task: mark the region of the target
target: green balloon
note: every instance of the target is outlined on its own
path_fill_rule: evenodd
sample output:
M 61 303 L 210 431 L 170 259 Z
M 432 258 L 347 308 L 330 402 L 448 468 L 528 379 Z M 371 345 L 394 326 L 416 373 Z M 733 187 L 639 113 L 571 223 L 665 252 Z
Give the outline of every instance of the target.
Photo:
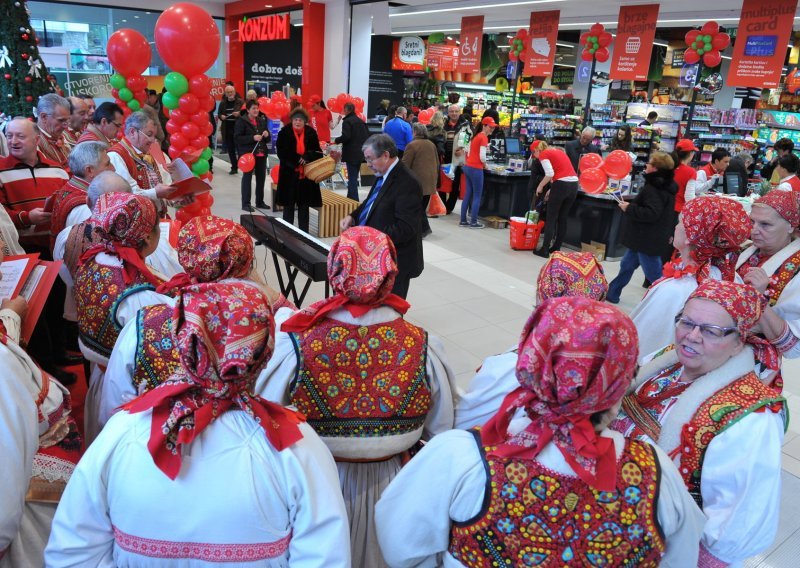
M 176 109 L 179 105 L 179 98 L 169 92 L 165 92 L 162 97 L 162 105 L 169 109 Z
M 126 102 L 131 101 L 132 98 L 133 100 L 133 94 L 131 90 L 126 87 L 122 87 L 124 88 L 119 89 L 119 98 L 124 101 Z
M 712 38 L 711 35 L 705 35 L 704 38 L 703 37 L 705 43 L 708 44 L 712 42 Z
M 597 50 L 597 48 L 596 47 L 592 47 L 591 49 L 590 47 L 590 53 L 594 54 Z
M 113 89 L 122 89 L 126 87 L 126 81 L 125 77 L 117 73 L 115 73 L 109 78 L 109 82 Z
M 128 106 L 133 112 L 137 111 L 141 109 L 140 103 L 136 100 L 135 99 L 128 101 Z
M 208 160 L 212 157 L 213 153 L 212 150 L 208 147 L 206 147 L 202 152 L 199 157 L 204 160 Z
M 692 42 L 691 47 L 691 48 L 696 50 L 698 47 L 698 46 L 697 42 Z
M 204 159 L 198 159 L 192 166 L 192 171 L 195 175 L 200 176 L 206 174 L 209 170 L 209 164 L 208 160 Z
M 167 74 L 164 80 L 164 84 L 168 92 L 178 97 L 179 97 L 188 92 L 189 86 L 188 81 L 184 75 L 174 71 Z
M 703 49 L 698 49 L 697 51 L 698 55 L 703 55 L 705 52 L 705 50 Z
M 600 39 L 596 36 L 591 36 L 591 39 L 594 44 L 598 44 L 599 40 Z

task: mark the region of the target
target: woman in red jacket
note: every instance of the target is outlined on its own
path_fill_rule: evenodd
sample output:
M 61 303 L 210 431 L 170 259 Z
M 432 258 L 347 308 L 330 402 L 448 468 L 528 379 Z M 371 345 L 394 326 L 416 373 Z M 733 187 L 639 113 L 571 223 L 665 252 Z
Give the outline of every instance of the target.
M 690 165 L 698 149 L 690 139 L 683 139 L 677 142 L 672 158 L 676 165 L 674 173 L 674 180 L 678 186 L 678 190 L 675 199 L 675 219 L 677 224 L 677 216 L 682 210 L 685 203 L 695 197 L 696 170 Z
M 552 181 L 548 202 L 546 222 L 544 232 L 543 244 L 539 250 L 535 250 L 534 254 L 547 259 L 550 253 L 559 250 L 566 232 L 567 215 L 577 196 L 578 186 L 578 177 L 567 154 L 559 148 L 549 148 L 546 142 L 536 140 L 529 146 L 534 157 L 538 159 L 544 169 L 545 175 L 541 180 L 536 190 L 536 196 L 540 195 L 546 185 Z

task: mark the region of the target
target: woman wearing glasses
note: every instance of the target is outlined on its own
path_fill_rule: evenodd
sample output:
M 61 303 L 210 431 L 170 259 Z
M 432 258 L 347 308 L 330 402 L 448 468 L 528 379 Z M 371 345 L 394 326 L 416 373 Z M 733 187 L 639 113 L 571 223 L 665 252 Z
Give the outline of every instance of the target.
M 688 490 L 702 508 L 707 518 L 701 543 L 699 567 L 736 565 L 769 547 L 777 531 L 780 501 L 781 449 L 785 427 L 784 400 L 777 391 L 762 383 L 753 372 L 755 360 L 775 360 L 778 354 L 773 346 L 751 333 L 762 314 L 760 295 L 752 286 L 717 280 L 706 280 L 692 293 L 675 320 L 675 344 L 657 354 L 641 368 L 622 404 L 622 411 L 611 427 L 628 437 L 656 443 L 673 458 Z

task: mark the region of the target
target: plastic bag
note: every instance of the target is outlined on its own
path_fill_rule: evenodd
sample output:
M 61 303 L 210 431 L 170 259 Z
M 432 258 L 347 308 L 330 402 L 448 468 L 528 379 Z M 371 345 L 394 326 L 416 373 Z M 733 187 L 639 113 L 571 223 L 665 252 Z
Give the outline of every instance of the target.
M 436 217 L 441 216 L 446 214 L 446 208 L 442 200 L 437 193 L 433 193 L 430 200 L 427 211 L 427 216 L 432 217 Z

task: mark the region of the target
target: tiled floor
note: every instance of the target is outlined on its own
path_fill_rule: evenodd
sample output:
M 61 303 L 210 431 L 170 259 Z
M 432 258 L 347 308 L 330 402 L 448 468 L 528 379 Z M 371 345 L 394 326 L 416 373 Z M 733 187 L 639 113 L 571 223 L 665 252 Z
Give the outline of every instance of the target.
M 514 251 L 509 248 L 508 230 L 487 229 L 479 230 L 459 227 L 457 212 L 452 215 L 429 220 L 434 233 L 424 240 L 425 269 L 420 277 L 412 281 L 408 299 L 412 307 L 406 317 L 442 339 L 459 384 L 465 386 L 483 359 L 515 344 L 534 303 L 536 275 L 545 261 L 528 252 Z M 793 568 L 799 566 L 800 536 L 800 432 L 800 418 L 790 423 L 783 450 L 784 468 L 779 531 L 772 548 L 745 563 L 748 568 Z M 227 164 L 215 157 L 214 213 L 237 220 L 241 214 L 239 186 L 241 174 L 229 177 Z M 800 359 L 784 363 L 785 394 L 789 400 L 790 416 L 800 416 Z M 645 291 L 640 285 L 644 278 L 640 271 L 623 292 L 619 307 L 628 312 L 638 303 Z M 278 288 L 272 261 L 262 247 L 257 253 L 259 266 L 272 286 Z M 323 298 L 323 285 L 312 284 L 306 304 Z M 618 272 L 618 262 L 603 262 L 609 282 Z M 361 194 L 362 200 L 369 188 L 363 188 Z

